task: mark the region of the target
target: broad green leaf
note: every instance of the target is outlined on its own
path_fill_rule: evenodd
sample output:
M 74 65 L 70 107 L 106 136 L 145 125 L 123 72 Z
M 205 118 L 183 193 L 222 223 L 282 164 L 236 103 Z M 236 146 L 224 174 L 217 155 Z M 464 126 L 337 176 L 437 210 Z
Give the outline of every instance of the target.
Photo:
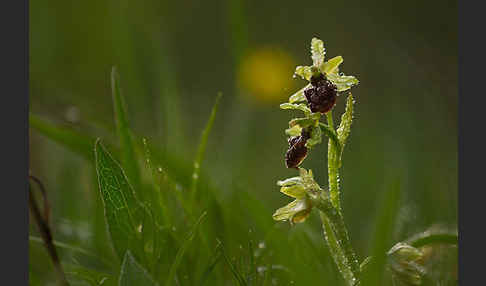
M 302 129 L 303 128 L 298 125 L 294 125 L 294 126 L 285 130 L 285 133 L 290 136 L 297 136 L 301 135 Z
M 199 218 L 186 235 L 184 239 L 182 240 L 180 245 L 181 245 L 171 266 L 164 285 L 168 286 L 172 284 L 173 283 L 176 272 L 179 267 L 185 252 L 195 236 L 200 225 L 207 214 L 206 212 L 203 212 Z
M 153 286 L 158 285 L 150 275 L 147 270 L 142 267 L 135 259 L 132 255 L 130 251 L 127 251 L 124 257 L 120 272 L 119 281 L 119 286 L 131 286 L 135 285 L 140 286 Z
M 298 75 L 299 76 L 303 79 L 310 81 L 311 78 L 314 73 L 314 71 L 313 67 L 307 66 L 297 66 L 295 70 L 294 75 Z
M 289 109 L 298 110 L 302 111 L 307 115 L 312 113 L 310 109 L 306 106 L 308 105 L 302 103 L 298 104 L 286 103 L 282 103 L 281 105 L 280 103 L 280 108 L 286 110 L 284 109 Z
M 194 161 L 191 186 L 192 200 L 194 200 L 200 173 L 200 169 L 201 163 L 204 157 L 206 147 L 210 132 L 214 123 L 220 100 L 222 96 L 222 93 L 218 93 L 209 118 L 204 130 L 203 130 L 199 144 L 197 153 L 196 157 Z
M 129 178 L 133 180 L 132 182 L 134 186 L 140 186 L 140 175 L 138 167 L 138 162 L 135 154 L 135 150 L 133 142 L 133 136 L 129 126 L 128 117 L 126 112 L 126 108 L 123 96 L 122 97 L 119 76 L 115 66 L 114 68 L 113 66 L 111 75 L 112 95 L 117 135 L 120 142 L 122 164 L 126 171 Z
M 347 139 L 349 135 L 353 117 L 353 113 L 354 99 L 351 93 L 350 93 L 347 99 L 346 104 L 345 112 L 342 115 L 340 124 L 337 130 L 337 136 L 342 148 L 344 148 Z
M 335 74 L 338 72 L 338 68 L 339 66 L 343 61 L 343 60 L 342 56 L 337 56 L 329 60 L 322 65 L 321 72 L 327 75 L 330 74 Z
M 98 138 L 95 144 L 95 162 L 101 196 L 104 205 L 106 221 L 108 226 L 109 233 L 115 250 L 119 257 L 123 257 L 125 253 L 128 249 L 135 248 L 140 246 L 138 241 L 142 228 L 141 220 L 138 214 L 141 209 L 141 205 L 136 198 L 133 190 L 129 183 L 125 174 L 120 166 L 104 148 Z
M 298 103 L 296 102 L 306 101 L 306 98 L 304 94 L 304 91 L 308 88 L 312 86 L 310 83 L 303 88 L 298 91 L 289 97 L 289 103 Z
M 83 135 L 69 128 L 57 126 L 47 121 L 42 119 L 38 116 L 33 114 L 29 114 L 29 125 L 43 135 L 52 140 L 65 147 L 71 151 L 83 157 L 88 160 L 92 161 L 93 159 L 92 147 L 96 139 L 93 137 Z
M 359 81 L 353 76 L 349 76 L 334 74 L 327 74 L 327 78 L 337 87 L 337 91 L 340 92 L 345 91 L 349 89 L 353 86 L 359 83 Z
M 318 67 L 320 67 L 323 63 L 325 59 L 326 50 L 325 52 L 325 50 L 323 41 L 319 39 L 315 38 L 314 37 L 311 41 L 311 55 L 313 62 L 313 66 Z
M 310 136 L 305 145 L 307 148 L 311 148 L 316 145 L 320 144 L 322 141 L 322 132 L 320 127 L 317 127 L 313 126 L 312 128 L 311 126 Z

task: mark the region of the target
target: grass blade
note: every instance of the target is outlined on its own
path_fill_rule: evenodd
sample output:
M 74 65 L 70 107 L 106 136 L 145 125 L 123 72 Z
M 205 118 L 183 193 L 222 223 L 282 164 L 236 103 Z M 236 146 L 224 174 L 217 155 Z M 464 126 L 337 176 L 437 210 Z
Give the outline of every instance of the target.
M 94 258 L 96 260 L 101 262 L 106 266 L 109 268 L 112 266 L 110 262 L 101 257 L 94 253 L 79 247 L 75 246 L 65 243 L 54 240 L 53 241 L 54 246 L 74 252 L 74 253 L 78 253 L 88 257 Z M 40 237 L 34 236 L 29 236 L 29 240 L 30 242 L 34 242 L 42 244 L 44 243 Z
M 40 118 L 39 116 L 33 114 L 29 114 L 29 125 L 43 135 L 88 160 L 93 161 L 92 147 L 96 139 L 93 137 L 83 135 L 69 128 L 65 127 L 60 127 Z
M 406 242 L 410 245 L 417 248 L 436 243 L 441 244 L 446 244 L 457 245 L 458 241 L 458 237 L 457 233 L 442 231 L 432 232 L 434 231 L 425 231 L 427 232 L 420 233 L 410 238 Z
M 234 277 L 240 286 L 247 286 L 247 284 L 243 276 L 238 270 L 236 266 L 229 258 L 226 253 L 223 245 L 219 241 L 221 252 L 225 261 L 228 265 Z
M 84 135 L 72 129 L 59 126 L 51 123 L 31 113 L 29 117 L 30 126 L 49 139 L 59 144 L 68 150 L 90 161 L 94 162 L 93 149 L 93 145 L 97 139 L 93 136 Z M 184 188 L 189 189 L 191 185 L 191 172 L 193 172 L 193 167 L 190 162 L 181 159 L 169 152 L 163 152 L 147 141 L 147 147 L 150 151 L 152 159 L 156 160 L 174 181 L 182 185 Z M 117 159 L 121 158 L 119 150 L 114 145 L 104 142 L 104 145 L 111 150 L 111 155 Z M 138 151 L 141 153 L 144 152 L 144 146 L 141 146 Z M 200 177 L 199 180 L 205 180 L 205 177 Z M 143 140 L 137 136 L 135 140 Z
M 84 285 L 87 283 L 93 286 L 101 286 L 99 285 L 108 286 L 112 286 L 116 285 L 116 279 L 110 274 L 101 272 L 84 267 L 79 265 L 75 265 L 63 263 L 66 270 L 66 274 L 69 282 L 73 285 Z
M 130 251 L 127 251 L 124 258 L 121 268 L 119 279 L 119 286 L 130 286 L 134 285 L 147 286 L 153 286 L 158 285 L 146 270 L 140 264 L 136 262 Z
M 367 271 L 373 260 L 372 256 L 368 256 L 370 257 L 365 258 L 361 264 L 360 265 L 360 272 L 362 273 L 366 271 Z
M 203 212 L 192 228 L 187 234 L 185 238 L 183 240 L 174 260 L 169 271 L 165 284 L 167 286 L 171 285 L 171 284 L 174 280 L 176 273 L 177 270 L 181 262 L 185 252 L 195 236 L 200 225 L 207 214 L 206 212 Z
M 212 261 L 208 266 L 204 272 L 200 281 L 199 285 L 201 285 L 201 286 L 205 284 L 209 276 L 212 272 L 216 266 L 221 260 L 222 256 L 222 253 L 220 249 L 219 245 L 218 245 L 212 259 Z
M 135 153 L 134 145 L 132 140 L 133 136 L 129 126 L 128 117 L 126 112 L 125 103 L 121 93 L 119 75 L 115 67 L 113 66 L 111 76 L 112 96 L 114 108 L 114 112 L 117 135 L 120 141 L 122 165 L 125 169 L 129 178 L 133 180 L 133 185 L 140 186 L 140 175 L 138 167 L 138 162 Z
M 396 219 L 400 197 L 400 186 L 397 180 L 385 194 L 382 204 L 379 204 L 383 207 L 379 210 L 374 240 L 372 244 L 372 252 L 373 262 L 367 267 L 368 269 L 363 275 L 362 279 L 363 285 L 382 285 L 383 271 L 386 261 L 386 254 L 390 246 L 392 238 L 391 236 Z
M 232 0 L 224 3 L 227 3 L 228 26 L 230 27 L 232 48 L 232 55 L 234 59 L 234 64 L 238 66 L 241 62 L 244 55 L 248 47 L 249 35 L 248 27 L 248 23 L 246 13 L 245 1 L 241 0 Z
M 123 170 L 120 166 L 104 148 L 98 138 L 95 144 L 95 162 L 101 196 L 104 206 L 106 220 L 109 232 L 113 245 L 118 257 L 122 258 L 127 250 L 136 247 L 136 241 L 140 235 L 138 230 L 141 226 L 140 221 L 135 213 L 141 208 L 133 190 L 128 181 Z
M 146 165 L 150 172 L 151 177 L 152 187 L 154 191 L 153 193 L 152 202 L 155 206 L 156 213 L 156 217 L 159 224 L 161 223 L 166 224 L 172 220 L 168 217 L 170 213 L 167 207 L 167 204 L 165 198 L 163 193 L 162 195 L 161 185 L 162 181 L 161 179 L 161 174 L 156 171 L 152 161 L 152 156 L 149 148 L 148 143 L 146 138 L 142 138 L 142 141 L 145 155 L 145 159 Z
M 202 133 L 196 156 L 193 167 L 193 170 L 191 186 L 191 202 L 194 202 L 196 194 L 198 179 L 199 179 L 201 162 L 203 160 L 209 135 L 213 125 L 216 115 L 220 100 L 222 96 L 222 93 L 218 93 L 216 100 L 214 104 L 208 121 Z

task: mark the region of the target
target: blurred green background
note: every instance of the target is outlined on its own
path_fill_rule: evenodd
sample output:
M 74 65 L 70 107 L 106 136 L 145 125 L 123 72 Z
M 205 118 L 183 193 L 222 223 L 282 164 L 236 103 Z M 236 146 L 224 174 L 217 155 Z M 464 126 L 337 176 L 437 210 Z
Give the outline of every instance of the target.
M 360 84 L 352 90 L 356 100 L 354 125 L 344 153 L 341 174 L 343 208 L 352 243 L 361 259 L 370 254 L 375 238 L 377 223 L 384 198 L 394 183 L 399 182 L 401 197 L 389 246 L 435 224 L 455 227 L 457 219 L 457 1 L 200 1 L 127 1 L 69 1 L 30 1 L 30 112 L 55 123 L 114 142 L 113 111 L 110 86 L 110 72 L 113 65 L 118 67 L 131 125 L 134 131 L 189 165 L 195 156 L 198 142 L 217 93 L 221 91 L 223 95 L 202 168 L 212 187 L 218 189 L 218 198 L 227 209 L 225 219 L 231 227 L 225 240 L 226 248 L 235 249 L 251 240 L 266 243 L 275 263 L 292 269 L 289 279 L 299 285 L 322 281 L 331 284 L 342 283 L 321 237 L 320 223 L 316 214 L 306 223 L 292 228 L 272 220 L 272 212 L 289 201 L 276 186 L 277 180 L 296 175 L 296 171 L 285 169 L 283 158 L 287 145 L 284 129 L 292 115 L 277 106 L 306 83 L 292 77 L 295 65 L 310 65 L 310 39 L 315 36 L 324 40 L 328 57 L 344 56 L 343 72 L 358 77 Z M 30 134 L 30 170 L 46 184 L 52 205 L 52 222 L 55 239 L 103 252 L 108 244 L 103 226 L 102 210 L 92 164 L 32 130 Z M 30 251 L 31 281 L 47 281 L 54 279 L 44 249 L 33 245 Z M 312 151 L 302 166 L 312 169 L 322 186 L 327 180 L 326 143 Z M 282 229 L 279 243 L 266 242 L 264 237 L 276 225 Z M 343 111 L 344 95 L 337 99 L 335 118 Z M 305 237 L 309 237 L 315 248 L 296 246 L 309 243 Z M 248 194 L 255 202 L 240 199 Z M 277 285 L 288 285 L 290 281 L 279 281 Z

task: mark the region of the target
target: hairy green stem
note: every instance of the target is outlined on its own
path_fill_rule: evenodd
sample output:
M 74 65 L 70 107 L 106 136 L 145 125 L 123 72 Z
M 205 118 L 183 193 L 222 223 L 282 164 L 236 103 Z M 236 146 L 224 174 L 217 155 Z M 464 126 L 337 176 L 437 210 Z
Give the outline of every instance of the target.
M 341 151 L 337 142 L 330 137 L 328 144 L 328 167 L 329 197 L 322 190 L 320 194 L 309 195 L 312 202 L 320 211 L 321 220 L 323 225 L 324 235 L 334 260 L 344 278 L 349 285 L 356 285 L 359 283 L 360 269 L 359 263 L 356 255 L 351 245 L 348 234 L 341 211 L 339 185 L 339 173 L 340 157 Z M 334 124 L 331 110 L 326 115 L 329 129 L 335 133 Z
M 339 175 L 338 171 L 339 161 L 339 155 L 336 147 L 333 143 L 331 139 L 329 139 L 328 146 L 328 177 L 330 197 L 332 205 L 337 209 L 340 214 L 341 210 L 339 194 Z M 328 125 L 330 129 L 334 130 L 334 125 L 332 115 L 332 110 L 326 113 Z
M 360 269 L 359 263 L 356 255 L 351 245 L 346 227 L 342 216 L 332 204 L 332 202 L 321 192 L 320 194 L 310 195 L 309 197 L 311 200 L 313 205 L 319 209 L 325 237 L 334 260 L 343 276 L 349 285 L 355 285 L 359 281 Z
M 338 268 L 344 279 L 348 285 L 353 286 L 356 280 L 356 276 L 353 272 L 349 266 L 349 263 L 343 251 L 339 244 L 339 240 L 332 228 L 331 223 L 329 219 L 324 212 L 320 211 L 320 215 L 322 223 L 323 231 L 324 236 L 329 247 L 330 252 Z
M 341 144 L 335 131 L 332 129 L 327 125 L 321 122 L 319 122 L 319 125 L 323 133 L 329 137 L 332 141 L 334 144 L 337 151 L 337 154 L 341 154 L 342 148 Z

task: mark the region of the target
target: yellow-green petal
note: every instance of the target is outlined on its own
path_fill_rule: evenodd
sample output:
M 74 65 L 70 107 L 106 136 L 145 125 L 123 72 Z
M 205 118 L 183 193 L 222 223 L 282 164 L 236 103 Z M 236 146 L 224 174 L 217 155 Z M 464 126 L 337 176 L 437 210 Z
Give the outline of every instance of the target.
M 321 72 L 327 74 L 325 75 L 332 74 L 337 74 L 339 65 L 343 62 L 343 60 L 342 56 L 337 56 L 333 58 L 324 63 L 321 67 Z

